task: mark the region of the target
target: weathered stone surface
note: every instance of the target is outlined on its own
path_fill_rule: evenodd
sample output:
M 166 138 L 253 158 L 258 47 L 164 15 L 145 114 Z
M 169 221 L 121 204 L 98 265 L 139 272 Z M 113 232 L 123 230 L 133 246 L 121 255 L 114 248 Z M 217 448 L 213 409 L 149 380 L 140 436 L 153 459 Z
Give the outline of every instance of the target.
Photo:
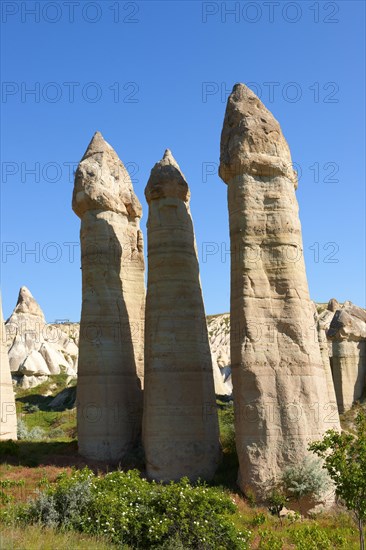
M 3 317 L 1 297 L 0 295 L 0 315 L 1 345 L 0 368 L 0 440 L 17 439 L 17 424 L 16 415 L 15 400 L 8 357 L 6 341 L 6 335 Z
M 152 170 L 145 192 L 149 204 L 148 231 L 148 283 L 146 307 L 145 375 L 143 433 L 147 473 L 150 478 L 167 481 L 187 476 L 191 479 L 212 477 L 218 464 L 220 455 L 219 437 L 211 358 L 199 274 L 199 270 L 193 226 L 189 206 L 189 189 L 181 170 L 168 149 L 162 160 L 156 164 Z
M 325 310 L 319 315 L 315 315 L 318 338 L 322 361 L 326 378 L 328 393 L 329 404 L 330 402 L 334 408 L 334 404 L 338 408 L 333 378 L 331 369 L 330 354 L 330 349 L 329 342 L 326 335 L 326 332 L 333 317 L 334 313 L 329 310 Z
M 39 350 L 39 353 L 42 357 L 47 365 L 48 371 L 51 375 L 60 373 L 68 371 L 70 365 L 66 360 L 64 356 L 50 344 L 46 342 L 43 342 Z
M 78 349 L 74 342 L 63 331 L 63 325 L 47 325 L 41 308 L 26 286 L 22 286 L 19 292 L 17 303 L 13 312 L 6 323 L 6 331 L 9 361 L 12 374 L 19 385 L 24 388 L 36 386 L 44 381 L 44 377 L 62 372 L 72 376 L 76 376 L 76 358 L 78 354 Z M 27 377 L 32 377 L 29 381 L 23 379 Z
M 142 212 L 140 203 L 134 193 L 128 173 L 115 152 L 98 131 L 94 136 L 76 171 L 72 207 L 81 220 L 82 306 L 80 331 L 77 393 L 78 409 L 78 434 L 79 452 L 88 458 L 106 461 L 119 461 L 130 451 L 141 431 L 142 401 L 141 385 L 143 376 L 143 326 L 145 297 L 144 276 L 143 241 L 139 225 Z
M 341 307 L 337 300 L 335 298 L 331 298 L 333 299 L 330 299 L 327 306 L 327 310 L 331 312 L 336 312 L 338 308 L 339 310 Z
M 226 381 L 230 373 L 230 315 L 228 314 L 211 315 L 207 317 L 207 324 L 212 360 L 214 379 L 215 391 L 216 395 L 225 396 L 230 396 L 232 393 L 232 385 Z
M 328 428 L 339 428 L 339 417 L 329 401 L 327 384 L 316 331 L 313 307 L 309 295 L 304 263 L 301 230 L 295 193 L 297 182 L 296 173 L 292 170 L 291 155 L 279 124 L 252 91 L 242 84 L 236 84 L 228 100 L 221 140 L 220 175 L 227 184 L 231 243 L 231 356 L 235 415 L 236 441 L 240 465 L 239 483 L 244 492 L 250 487 L 258 496 L 262 495 L 266 484 L 281 473 L 284 467 L 298 463 L 306 454 L 309 440 L 319 439 Z
M 331 321 L 327 332 L 327 336 L 331 341 L 331 360 L 334 383 L 338 406 L 339 411 L 342 413 L 350 409 L 353 403 L 362 397 L 366 388 L 366 311 L 350 302 L 345 302 L 345 304 L 336 311 Z

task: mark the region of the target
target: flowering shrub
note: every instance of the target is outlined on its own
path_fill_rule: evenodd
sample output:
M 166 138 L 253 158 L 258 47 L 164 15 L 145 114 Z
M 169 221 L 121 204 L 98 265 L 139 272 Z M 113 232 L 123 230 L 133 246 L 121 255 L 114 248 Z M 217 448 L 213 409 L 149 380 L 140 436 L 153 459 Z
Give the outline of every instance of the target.
M 86 468 L 80 471 L 73 472 L 71 476 L 62 473 L 54 487 L 49 488 L 38 495 L 36 499 L 28 505 L 26 520 L 60 528 L 74 529 L 89 534 L 106 536 L 115 544 L 146 548 L 162 546 L 167 549 L 173 539 L 176 547 L 208 550 L 245 549 L 249 548 L 250 531 L 241 532 L 236 529 L 230 517 L 237 509 L 229 497 L 220 490 L 201 483 L 192 486 L 187 478 L 183 478 L 180 482 L 164 485 L 142 479 L 136 469 L 126 473 L 118 471 L 98 477 Z

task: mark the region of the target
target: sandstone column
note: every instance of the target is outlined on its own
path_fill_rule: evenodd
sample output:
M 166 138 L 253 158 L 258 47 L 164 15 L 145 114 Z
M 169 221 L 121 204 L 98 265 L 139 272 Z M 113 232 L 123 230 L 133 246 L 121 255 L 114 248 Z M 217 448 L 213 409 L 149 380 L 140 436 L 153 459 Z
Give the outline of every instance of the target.
M 332 347 L 332 368 L 339 412 L 342 413 L 350 409 L 355 401 L 361 399 L 366 389 L 366 311 L 350 302 L 346 302 L 343 308 L 338 309 L 335 313 L 328 330 L 327 335 L 331 341 Z
M 278 123 L 252 91 L 242 84 L 236 84 L 228 100 L 221 138 L 220 175 L 228 186 L 228 199 L 231 247 L 231 355 L 234 392 L 236 440 L 240 466 L 239 483 L 244 492 L 250 487 L 260 498 L 271 479 L 278 478 L 285 467 L 299 463 L 306 454 L 308 442 L 319 438 L 329 428 L 339 428 L 338 412 L 328 398 L 327 384 L 319 346 L 304 264 L 301 229 L 296 198 L 297 177 L 292 168 L 290 151 Z
M 162 160 L 156 164 L 152 170 L 145 192 L 149 204 L 148 231 L 148 283 L 146 307 L 145 340 L 145 378 L 143 432 L 147 473 L 150 478 L 166 481 L 173 480 L 186 476 L 193 480 L 199 477 L 210 479 L 215 471 L 220 457 L 219 436 L 211 357 L 199 275 L 199 270 L 193 226 L 189 206 L 189 189 L 182 172 L 168 149 Z
M 1 338 L 0 374 L 0 440 L 17 439 L 17 424 L 15 402 L 14 394 L 11 375 L 8 357 L 8 353 L 6 341 L 6 335 L 2 310 L 1 295 L 0 297 L 0 316 Z
M 141 385 L 143 374 L 143 329 L 145 294 L 144 281 L 143 241 L 139 225 L 142 209 L 133 189 L 129 175 L 116 153 L 98 131 L 94 136 L 77 169 L 72 204 L 74 211 L 81 219 L 82 306 L 79 351 L 77 397 L 78 439 L 80 453 L 88 458 L 112 462 L 120 460 L 132 447 L 141 431 L 142 401 Z

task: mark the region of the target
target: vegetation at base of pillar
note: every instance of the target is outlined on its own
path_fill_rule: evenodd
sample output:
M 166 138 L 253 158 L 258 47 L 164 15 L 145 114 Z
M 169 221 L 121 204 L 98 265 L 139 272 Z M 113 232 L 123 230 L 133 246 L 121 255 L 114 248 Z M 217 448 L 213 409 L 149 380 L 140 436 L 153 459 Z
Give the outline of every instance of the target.
M 339 433 L 333 430 L 328 430 L 322 440 L 312 443 L 308 448 L 324 460 L 324 467 L 335 484 L 336 494 L 343 501 L 347 508 L 353 512 L 358 524 L 360 540 L 360 548 L 364 550 L 365 546 L 364 535 L 364 527 L 366 520 L 366 415 L 363 413 L 359 413 L 356 418 L 356 433 L 353 434 L 345 432 Z
M 135 548 L 154 548 L 172 542 L 181 543 L 183 548 L 196 548 L 218 550 L 229 548 L 235 550 L 247 550 L 251 533 L 248 529 L 240 530 L 235 527 L 231 517 L 236 512 L 236 508 L 229 496 L 219 489 L 199 483 L 193 487 L 185 477 L 180 482 L 164 485 L 142 479 L 137 469 L 128 472 L 116 471 L 100 477 L 87 468 L 70 474 L 60 474 L 56 484 L 39 493 L 31 503 L 25 505 L 19 512 L 19 521 L 26 524 L 35 523 L 51 528 L 64 530 L 71 529 L 91 535 L 104 535 L 114 544 L 125 544 Z

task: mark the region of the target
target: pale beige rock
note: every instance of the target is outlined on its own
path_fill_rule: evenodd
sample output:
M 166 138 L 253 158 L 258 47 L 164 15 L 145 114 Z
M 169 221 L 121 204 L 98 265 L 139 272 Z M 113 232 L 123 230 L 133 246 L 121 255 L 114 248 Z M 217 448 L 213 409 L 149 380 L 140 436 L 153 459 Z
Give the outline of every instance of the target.
M 50 374 L 48 366 L 45 360 L 41 354 L 37 351 L 33 350 L 26 358 L 22 365 L 19 368 L 19 372 L 24 375 L 31 376 L 42 376 Z M 58 374 L 58 372 L 54 374 Z
M 331 298 L 333 299 L 330 299 L 327 306 L 327 310 L 334 313 L 335 312 L 342 307 L 339 303 L 335 298 Z
M 193 227 L 189 206 L 189 189 L 184 177 L 171 153 L 167 150 L 162 160 L 156 164 L 152 170 L 145 192 L 149 204 L 148 231 L 148 285 L 146 307 L 145 378 L 143 431 L 147 476 L 162 481 L 175 480 L 187 475 L 192 480 L 199 478 L 210 479 L 218 466 L 220 455 L 218 424 L 210 351 L 199 274 L 199 269 Z
M 23 286 L 19 292 L 17 303 L 10 317 L 5 324 L 7 337 L 8 353 L 10 368 L 16 381 L 22 388 L 34 387 L 44 381 L 44 377 L 62 372 L 71 375 L 75 375 L 78 350 L 77 346 L 58 325 L 47 324 L 41 308 L 27 287 Z M 32 377 L 29 381 L 23 380 L 24 377 Z
M 324 311 L 319 315 L 315 315 L 320 350 L 326 378 L 328 393 L 328 400 L 334 407 L 334 404 L 338 408 L 332 372 L 331 367 L 329 342 L 326 335 L 330 323 L 333 317 L 334 313 L 328 309 Z
M 7 351 L 6 338 L 2 309 L 1 295 L 0 298 L 0 311 L 1 343 L 0 368 L 0 440 L 17 439 L 17 422 L 16 415 L 15 400 Z
M 55 374 L 66 373 L 69 369 L 69 364 L 61 353 L 48 343 L 44 342 L 39 349 L 39 353 L 43 358 L 46 363 L 48 370 L 51 375 Z
M 295 193 L 297 178 L 292 166 L 290 151 L 278 123 L 252 91 L 242 84 L 236 84 L 228 100 L 221 140 L 220 175 L 228 186 L 228 197 L 231 245 L 231 360 L 235 414 L 236 440 L 240 466 L 239 483 L 244 492 L 251 488 L 260 498 L 267 483 L 279 477 L 284 467 L 298 463 L 306 454 L 309 441 L 319 439 L 328 428 L 339 428 L 339 415 L 330 402 L 305 271 L 301 230 Z
M 44 327 L 46 323 L 44 315 L 40 307 L 27 287 L 21 286 L 19 293 L 17 303 L 10 317 L 6 322 L 7 342 L 10 347 L 14 344 L 14 340 L 23 344 L 29 354 L 33 349 L 37 349 L 44 339 Z M 19 338 L 15 339 L 17 335 Z
M 342 308 L 336 311 L 327 332 L 327 337 L 331 340 L 332 346 L 332 355 L 331 362 L 336 395 L 339 411 L 342 413 L 350 409 L 355 401 L 359 400 L 364 394 L 366 387 L 366 311 L 350 302 L 345 302 Z
M 78 405 L 78 436 L 79 452 L 87 458 L 113 462 L 121 460 L 132 448 L 141 432 L 142 402 L 141 386 L 143 375 L 143 326 L 145 297 L 144 276 L 143 241 L 139 225 L 142 212 L 141 206 L 135 194 L 127 171 L 116 153 L 97 131 L 76 171 L 72 207 L 81 220 L 82 305 L 79 348 L 77 397 Z
M 232 385 L 227 382 L 227 377 L 230 370 L 230 314 L 220 314 L 218 315 L 212 315 L 207 317 L 207 324 L 212 361 L 214 378 L 215 391 L 216 395 L 227 396 L 231 395 L 232 391 Z

